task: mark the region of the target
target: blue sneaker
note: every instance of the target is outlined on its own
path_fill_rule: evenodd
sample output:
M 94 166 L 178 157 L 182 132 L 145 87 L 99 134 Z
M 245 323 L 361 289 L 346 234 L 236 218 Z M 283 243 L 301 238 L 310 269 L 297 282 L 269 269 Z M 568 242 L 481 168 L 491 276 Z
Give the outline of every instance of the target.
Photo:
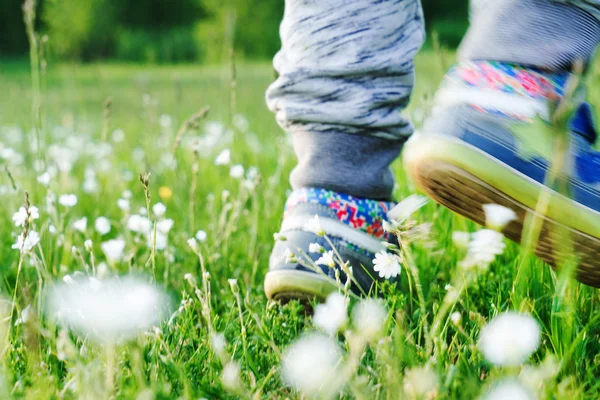
M 497 203 L 514 210 L 519 218 L 504 229 L 505 236 L 520 243 L 525 215 L 534 211 L 541 191 L 550 189 L 550 200 L 536 251 L 539 257 L 551 264 L 556 263 L 558 233 L 567 230 L 571 233 L 580 263 L 577 273 L 579 281 L 600 288 L 600 195 L 600 154 L 593 147 L 597 138 L 590 105 L 582 103 L 572 118 L 568 135 L 569 146 L 565 167 L 559 174 L 558 182 L 569 191 L 558 191 L 544 183 L 552 160 L 557 158 L 554 152 L 557 134 L 549 122 L 551 111 L 565 94 L 565 87 L 570 76 L 566 73 L 549 74 L 541 71 L 498 62 L 467 62 L 455 66 L 447 75 L 436 97 L 436 104 L 428 123 L 406 143 L 403 155 L 406 170 L 420 189 L 436 201 L 454 211 L 480 224 L 485 220 L 482 204 Z
M 386 248 L 383 242 L 395 240 L 383 230 L 383 223 L 394 203 L 358 198 L 318 188 L 307 188 L 294 191 L 286 202 L 283 223 L 270 258 L 269 272 L 266 274 L 264 288 L 269 299 L 285 302 L 294 299 L 305 301 L 315 299 L 324 301 L 331 292 L 338 290 L 339 284 L 346 284 L 347 277 L 342 270 L 338 262 L 318 263 L 319 259 L 335 249 L 343 261 L 349 261 L 354 278 L 351 288 L 357 294 L 369 294 L 373 289 L 376 282 L 383 280 L 374 269 L 373 262 L 375 255 Z M 307 224 L 314 224 L 316 214 L 318 218 L 318 227 L 327 237 L 318 235 L 314 230 L 307 229 Z

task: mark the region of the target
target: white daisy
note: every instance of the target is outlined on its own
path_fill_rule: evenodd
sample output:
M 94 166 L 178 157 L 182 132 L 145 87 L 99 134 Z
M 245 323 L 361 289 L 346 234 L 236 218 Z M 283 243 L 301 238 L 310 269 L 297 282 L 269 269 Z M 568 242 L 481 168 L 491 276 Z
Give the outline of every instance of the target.
M 386 252 L 383 250 L 376 254 L 375 258 L 373 260 L 374 270 L 379 273 L 380 278 L 388 279 L 397 277 L 400 273 L 401 267 L 399 262 L 397 256 Z

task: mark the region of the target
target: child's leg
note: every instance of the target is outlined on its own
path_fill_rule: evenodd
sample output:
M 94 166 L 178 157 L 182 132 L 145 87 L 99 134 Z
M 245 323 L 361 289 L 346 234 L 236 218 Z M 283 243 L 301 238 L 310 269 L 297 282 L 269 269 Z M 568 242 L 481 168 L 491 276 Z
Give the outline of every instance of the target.
M 412 132 L 411 123 L 399 113 L 408 103 L 414 80 L 413 59 L 424 39 L 424 28 L 419 0 L 287 0 L 284 19 L 281 28 L 282 48 L 275 58 L 274 65 L 280 76 L 267 92 L 268 107 L 276 113 L 277 120 L 286 131 L 292 134 L 294 146 L 299 162 L 291 176 L 291 182 L 294 189 L 309 187 L 323 188 L 365 198 L 390 200 L 394 181 L 389 165 L 398 155 L 405 140 Z
M 307 267 L 307 256 L 317 263 L 322 254 L 333 250 L 353 267 L 354 290 L 370 291 L 375 279 L 395 277 L 400 270 L 388 262 L 383 272 L 372 265 L 375 254 L 386 249 L 382 241 L 392 239 L 383 231 L 383 222 L 392 204 L 384 201 L 391 199 L 394 181 L 389 165 L 398 155 L 406 139 L 413 131 L 411 123 L 399 113 L 407 105 L 414 83 L 413 59 L 424 39 L 424 28 L 419 0 L 286 0 L 285 16 L 281 28 L 282 48 L 275 58 L 274 65 L 280 75 L 267 92 L 268 105 L 283 128 L 292 135 L 298 163 L 290 178 L 294 191 L 288 199 L 280 236 L 271 255 L 270 270 L 265 279 L 265 291 L 269 297 L 279 299 L 323 297 L 336 288 L 335 280 L 340 274 L 342 282 L 346 280 L 344 272 L 322 259 L 322 275 Z M 328 239 L 302 228 L 315 217 L 316 213 L 320 219 L 320 224 Z
M 561 261 L 557 255 L 566 231 L 572 239 L 579 263 L 578 278 L 583 282 L 600 288 L 600 153 L 595 148 L 598 134 L 594 127 L 591 107 L 583 102 L 575 109 L 568 126 L 558 128 L 569 132 L 560 133 L 551 125 L 558 100 L 563 100 L 569 83 L 574 78 L 570 72 L 577 60 L 588 64 L 600 40 L 600 1 L 490 0 L 480 7 L 459 52 L 460 63 L 449 72 L 436 96 L 436 107 L 420 133 L 412 137 L 405 147 L 403 158 L 407 170 L 421 189 L 441 204 L 481 224 L 485 222 L 484 205 L 492 202 L 514 209 L 518 217 L 505 228 L 504 233 L 513 240 L 520 242 L 526 216 L 536 209 L 541 193 L 547 195 L 547 205 L 543 213 L 544 221 L 536 248 L 537 255 L 554 265 Z M 548 179 L 553 166 L 560 167 L 555 183 Z M 570 100 L 571 104 L 581 100 L 582 91 L 578 91 Z M 563 152 L 557 154 L 558 144 L 562 144 Z M 590 93 L 598 93 L 598 88 L 590 87 Z
M 476 18 L 471 21 L 471 26 L 461 45 L 458 57 L 462 60 L 490 60 L 516 63 L 526 66 L 539 67 L 555 71 L 570 69 L 575 61 L 589 61 L 600 39 L 600 0 L 563 0 L 559 1 L 543 0 L 488 0 L 482 4 Z

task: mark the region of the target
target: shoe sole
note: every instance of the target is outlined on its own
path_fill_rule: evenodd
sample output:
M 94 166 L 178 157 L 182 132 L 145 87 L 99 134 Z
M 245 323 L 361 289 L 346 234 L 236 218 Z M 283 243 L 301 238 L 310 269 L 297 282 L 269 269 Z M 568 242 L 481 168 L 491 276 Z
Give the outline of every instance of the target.
M 491 157 L 484 152 L 457 139 L 433 135 L 419 135 L 413 137 L 405 146 L 403 158 L 406 171 L 418 187 L 435 201 L 455 212 L 480 224 L 485 225 L 485 216 L 482 205 L 496 203 L 516 211 L 517 219 L 506 226 L 503 233 L 512 240 L 520 244 L 525 217 L 529 214 L 535 214 L 535 209 L 540 193 L 549 189 L 507 165 Z M 600 288 L 600 218 L 599 213 L 572 200 L 554 191 L 550 191 L 550 200 L 548 204 L 548 212 L 543 217 L 543 224 L 536 248 L 536 254 L 542 259 L 552 265 L 556 265 L 559 240 L 564 239 L 565 232 L 571 235 L 575 251 L 579 259 L 577 278 L 581 283 Z M 558 233 L 563 233 L 562 238 Z
M 310 272 L 291 270 L 278 270 L 268 272 L 265 277 L 264 285 L 264 289 L 268 299 L 280 302 L 285 304 L 291 300 L 298 300 L 303 303 L 309 303 L 314 300 L 321 301 L 325 301 L 329 294 L 338 289 L 335 283 L 332 279 Z

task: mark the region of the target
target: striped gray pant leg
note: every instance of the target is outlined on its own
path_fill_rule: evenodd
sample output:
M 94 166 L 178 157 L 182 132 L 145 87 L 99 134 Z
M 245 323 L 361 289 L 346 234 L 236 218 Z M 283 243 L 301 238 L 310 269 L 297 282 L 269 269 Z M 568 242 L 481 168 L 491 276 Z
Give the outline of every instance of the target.
M 413 60 L 425 37 L 421 6 L 418 0 L 286 0 L 285 16 L 280 28 L 282 47 L 274 59 L 274 66 L 280 76 L 268 89 L 266 97 L 269 108 L 275 113 L 278 123 L 292 135 L 295 150 L 299 161 L 291 176 L 292 187 L 320 187 L 366 198 L 390 199 L 394 180 L 388 165 L 399 155 L 404 140 L 414 131 L 412 125 L 400 112 L 408 103 L 414 84 L 414 69 Z
M 563 0 L 559 1 L 547 0 L 494 0 L 482 2 L 471 21 L 471 26 L 459 50 L 459 58 L 465 60 L 491 60 L 509 62 L 557 70 L 571 69 L 575 61 L 589 62 L 600 40 L 600 0 Z

